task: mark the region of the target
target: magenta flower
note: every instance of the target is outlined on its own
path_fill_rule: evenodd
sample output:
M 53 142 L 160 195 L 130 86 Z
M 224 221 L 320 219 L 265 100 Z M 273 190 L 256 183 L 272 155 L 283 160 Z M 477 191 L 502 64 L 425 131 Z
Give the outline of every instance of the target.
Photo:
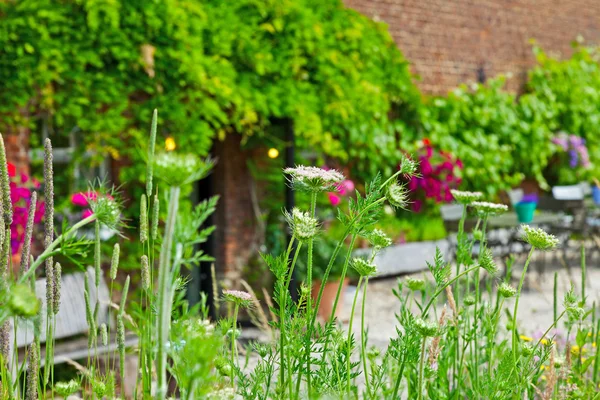
M 337 206 L 340 204 L 341 200 L 340 196 L 337 195 L 337 194 L 330 192 L 329 194 L 328 192 L 328 197 L 331 204 L 331 205 L 336 206 Z

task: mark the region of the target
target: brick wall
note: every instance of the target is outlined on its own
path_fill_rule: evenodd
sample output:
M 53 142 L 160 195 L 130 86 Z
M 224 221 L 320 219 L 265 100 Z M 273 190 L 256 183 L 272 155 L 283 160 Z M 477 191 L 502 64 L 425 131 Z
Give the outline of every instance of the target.
M 479 68 L 483 68 L 488 79 L 500 73 L 512 73 L 513 77 L 508 82 L 508 89 L 519 90 L 526 80 L 526 71 L 534 62 L 529 39 L 534 38 L 547 52 L 568 56 L 571 42 L 580 34 L 588 44 L 600 44 L 600 1 L 596 0 L 344 0 L 346 5 L 370 17 L 387 22 L 391 34 L 417 74 L 422 77 L 419 85 L 424 92 L 432 94 L 443 94 L 461 83 L 477 81 Z
M 29 173 L 29 160 L 28 156 L 29 144 L 29 130 L 24 128 L 17 128 L 12 130 L 0 132 L 2 134 L 6 149 L 6 152 L 8 161 L 16 166 L 17 172 Z

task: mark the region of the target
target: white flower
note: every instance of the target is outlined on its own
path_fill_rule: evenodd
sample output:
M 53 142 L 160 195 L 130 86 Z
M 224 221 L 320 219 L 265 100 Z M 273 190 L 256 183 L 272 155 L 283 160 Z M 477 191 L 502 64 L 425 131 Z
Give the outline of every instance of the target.
M 470 204 L 480 215 L 489 216 L 498 215 L 508 211 L 508 206 L 503 204 L 494 203 L 488 202 L 483 202 L 475 201 Z
M 163 152 L 157 154 L 154 159 L 154 167 L 155 175 L 172 186 L 181 186 L 203 178 L 207 176 L 214 165 L 214 161 L 210 159 L 203 160 L 194 154 L 181 154 L 174 152 Z
M 234 303 L 243 307 L 247 307 L 251 305 L 252 300 L 252 296 L 248 293 L 243 291 L 233 290 L 223 290 L 224 300 Z
M 363 277 L 367 277 L 375 275 L 377 273 L 377 269 L 375 264 L 371 263 L 366 260 L 362 258 L 354 258 L 351 263 L 352 268 L 357 271 L 358 274 Z
M 286 212 L 284 215 L 289 224 L 294 236 L 299 240 L 304 241 L 313 238 L 318 234 L 319 230 L 319 225 L 317 219 L 311 217 L 309 213 L 300 211 L 298 208 L 294 208 L 291 214 Z
M 336 170 L 332 169 L 327 170 L 320 168 L 309 166 L 296 166 L 298 167 L 284 169 L 284 173 L 288 175 L 292 186 L 297 189 L 312 192 L 333 191 L 339 183 L 340 183 L 345 179 L 343 174 Z
M 451 194 L 455 200 L 459 203 L 463 204 L 467 204 L 467 205 L 482 198 L 483 197 L 483 193 L 479 192 L 475 192 L 455 190 L 451 190 Z

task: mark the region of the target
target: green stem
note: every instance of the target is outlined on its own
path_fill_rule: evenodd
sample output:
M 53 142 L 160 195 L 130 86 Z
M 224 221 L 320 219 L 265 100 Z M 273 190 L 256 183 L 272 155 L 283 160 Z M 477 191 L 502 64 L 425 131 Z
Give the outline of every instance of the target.
M 64 238 L 67 238 L 78 230 L 90 223 L 96 220 L 95 215 L 90 215 L 74 225 L 64 233 L 56 238 L 44 251 L 34 262 L 30 267 L 30 269 L 19 278 L 18 283 L 21 284 L 25 283 L 30 277 L 34 275 L 37 268 L 49 257 L 55 254 L 54 250 L 57 249 L 56 248 Z
M 516 295 L 514 308 L 513 315 L 512 338 L 512 345 L 513 359 L 515 370 L 517 365 L 517 315 L 519 300 L 527 269 L 534 251 L 534 247 L 531 247 L 526 260 L 521 276 L 519 284 Z
M 280 315 L 279 328 L 280 326 L 280 380 L 282 391 L 284 387 L 285 377 L 285 312 L 287 300 L 286 290 L 288 289 L 291 281 L 293 269 L 295 265 L 299 251 L 301 247 L 301 243 L 298 243 L 295 253 L 286 282 L 284 282 L 284 287 L 281 287 L 279 295 Z M 295 236 L 292 236 L 285 254 L 285 259 L 287 264 L 295 240 Z
M 477 337 L 478 330 L 479 326 L 479 320 L 478 316 L 479 312 L 479 306 L 481 294 L 480 287 L 480 267 L 475 272 L 475 299 L 474 310 L 475 314 L 474 321 L 474 329 L 475 337 Z M 483 216 L 482 239 L 480 243 L 479 254 L 480 260 L 487 247 L 486 237 L 487 217 L 488 216 Z M 475 383 L 478 384 L 479 356 L 479 349 L 477 345 L 474 351 L 474 365 Z
M 360 276 L 358 284 L 354 296 L 352 306 L 349 323 L 348 329 L 347 348 L 346 365 L 347 381 L 347 395 L 350 396 L 351 381 L 350 377 L 351 377 L 350 365 L 351 351 L 351 347 L 352 329 L 354 317 L 355 309 L 359 292 L 360 287 L 364 277 Z
M 171 318 L 171 286 L 170 277 L 171 257 L 173 240 L 179 201 L 180 187 L 172 187 L 170 191 L 169 207 L 163 243 L 161 249 L 159 262 L 158 295 L 158 320 L 157 345 L 158 349 L 157 354 L 157 386 L 156 399 L 165 399 L 167 391 L 167 378 L 166 374 L 167 364 L 166 342 L 169 340 L 169 334 Z
M 307 278 L 308 291 L 306 311 L 306 322 L 309 323 L 312 319 L 312 315 L 313 311 L 312 306 L 312 278 L 313 256 L 313 237 L 308 242 Z M 312 399 L 311 370 L 311 341 L 312 329 L 307 329 L 305 348 L 306 354 L 306 366 L 308 398 Z M 315 217 L 317 193 L 314 191 L 311 195 L 311 204 L 310 211 L 311 217 Z M 299 376 L 297 385 L 298 387 L 301 380 Z M 298 396 L 299 394 L 299 388 L 298 390 Z
M 403 357 L 400 365 L 400 369 L 396 378 L 393 392 L 392 399 L 396 399 L 398 398 L 398 394 L 399 388 L 402 378 L 405 365 L 405 358 Z
M 234 388 L 234 380 L 235 368 L 237 363 L 236 356 L 237 351 L 236 346 L 236 340 L 237 320 L 239 308 L 239 304 L 236 303 L 234 309 L 234 313 L 232 325 L 231 348 L 231 384 Z
M 432 305 L 434 300 L 444 291 L 446 287 L 451 285 L 461 277 L 479 268 L 479 265 L 476 265 L 468 269 L 467 269 L 447 282 L 438 289 L 431 298 L 427 304 L 423 309 L 422 316 L 425 316 L 427 312 Z
M 424 361 L 425 351 L 426 341 L 426 337 L 423 337 L 422 341 L 421 352 L 419 367 L 418 386 L 418 400 L 422 400 L 423 390 L 423 379 Z
M 368 364 L 366 356 L 366 348 L 367 342 L 365 332 L 365 307 L 367 295 L 368 277 L 367 277 L 363 285 L 363 295 L 361 311 L 361 357 L 363 361 L 363 366 L 365 381 L 367 395 L 370 399 L 371 395 L 369 379 Z M 358 292 L 358 286 L 357 289 Z

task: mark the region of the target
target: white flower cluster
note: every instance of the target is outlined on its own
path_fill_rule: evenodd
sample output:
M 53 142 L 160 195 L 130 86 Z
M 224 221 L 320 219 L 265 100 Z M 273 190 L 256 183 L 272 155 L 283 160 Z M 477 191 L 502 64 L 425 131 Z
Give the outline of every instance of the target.
M 369 277 L 375 275 L 377 271 L 376 265 L 362 258 L 354 258 L 351 263 L 352 268 L 362 277 Z
M 156 154 L 154 161 L 154 169 L 156 176 L 172 186 L 181 186 L 203 178 L 207 175 L 213 166 L 214 163 L 211 159 L 203 160 L 194 154 L 182 154 L 174 152 L 163 152 Z
M 455 190 L 451 190 L 451 194 L 455 200 L 459 203 L 468 205 L 475 201 L 480 200 L 483 196 L 483 192 L 475 192 Z
M 318 234 L 319 228 L 318 220 L 310 216 L 309 212 L 301 212 L 298 208 L 294 208 L 291 214 L 287 213 L 285 215 L 286 219 L 292 230 L 294 236 L 299 240 L 304 241 L 313 238 Z
M 326 170 L 321 168 L 310 166 L 297 166 L 294 168 L 287 168 L 283 170 L 285 174 L 289 175 L 292 186 L 297 189 L 312 192 L 333 191 L 337 185 L 345 179 L 343 174 L 336 170 L 332 169 Z
M 508 206 L 504 204 L 493 203 L 489 202 L 485 202 L 475 201 L 470 204 L 480 215 L 491 216 L 498 215 L 508 211 Z

